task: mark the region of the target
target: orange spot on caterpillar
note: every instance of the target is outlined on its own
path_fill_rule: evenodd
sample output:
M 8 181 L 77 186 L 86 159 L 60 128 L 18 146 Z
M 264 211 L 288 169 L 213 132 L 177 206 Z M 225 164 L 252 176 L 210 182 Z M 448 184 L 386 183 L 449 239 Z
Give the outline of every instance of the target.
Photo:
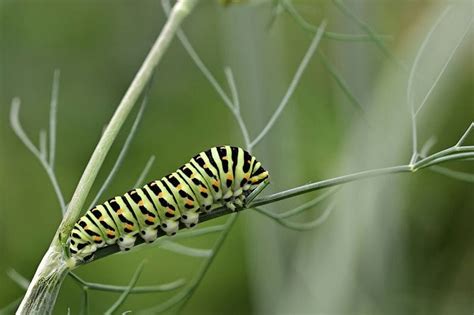
M 142 200 L 141 199 L 138 203 L 138 206 L 143 206 L 144 205 L 144 201 Z
M 130 230 L 133 230 L 133 225 L 131 224 L 125 224 L 124 227 Z
M 227 180 L 233 180 L 233 176 L 230 172 L 228 175 L 227 173 Z
M 207 192 L 207 189 L 205 187 L 201 186 L 199 188 L 200 193 L 201 192 Z
M 119 215 L 123 214 L 123 212 L 124 212 L 122 208 L 119 208 L 116 213 Z
M 93 240 L 96 241 L 101 241 L 102 240 L 101 237 L 97 236 L 93 236 Z

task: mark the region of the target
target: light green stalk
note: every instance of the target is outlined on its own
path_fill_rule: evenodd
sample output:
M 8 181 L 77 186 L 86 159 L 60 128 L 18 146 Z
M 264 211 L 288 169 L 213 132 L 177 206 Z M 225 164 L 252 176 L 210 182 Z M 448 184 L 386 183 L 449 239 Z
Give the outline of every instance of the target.
M 16 314 L 51 314 L 60 288 L 68 269 L 66 265 L 66 257 L 60 240 L 65 240 L 73 225 L 80 215 L 85 201 L 95 179 L 119 131 L 150 78 L 154 70 L 162 58 L 177 30 L 183 21 L 193 9 L 198 0 L 180 0 L 174 7 L 168 20 L 117 108 L 94 151 L 73 195 L 67 211 L 48 250 L 44 256 L 18 309 Z

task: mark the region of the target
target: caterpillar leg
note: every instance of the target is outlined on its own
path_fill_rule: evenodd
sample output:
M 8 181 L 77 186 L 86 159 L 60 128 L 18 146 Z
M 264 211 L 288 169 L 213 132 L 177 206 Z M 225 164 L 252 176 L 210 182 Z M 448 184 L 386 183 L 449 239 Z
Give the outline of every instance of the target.
M 160 226 L 163 231 L 169 236 L 175 235 L 179 228 L 179 223 L 176 221 L 170 220 L 166 220 Z
M 201 206 L 200 212 L 201 211 L 202 211 L 206 213 L 210 212 L 211 211 L 213 207 L 213 203 L 212 202 L 208 202 L 202 205 Z
M 88 261 L 92 259 L 94 255 L 97 250 L 97 246 L 95 244 L 87 243 L 87 245 L 76 254 L 74 254 L 78 257 L 79 257 L 85 261 Z
M 125 235 L 119 238 L 118 242 L 117 243 L 121 251 L 127 251 L 134 247 L 136 237 L 137 236 L 133 235 L 128 234 L 130 235 Z
M 157 229 L 152 227 L 147 227 L 147 228 L 141 231 L 140 234 L 141 238 L 147 243 L 151 243 L 155 241 L 157 238 Z
M 243 195 L 243 191 L 242 187 L 240 187 L 233 192 L 233 197 L 236 198 L 241 197 L 239 196 Z
M 244 205 L 245 200 L 243 199 L 245 199 L 244 195 L 240 195 L 236 197 L 235 196 L 234 203 L 234 204 L 240 207 L 243 207 Z
M 226 207 L 231 210 L 234 211 L 236 210 L 236 206 L 233 200 L 231 200 L 225 203 L 225 207 Z
M 199 213 L 189 211 L 191 212 L 187 212 L 181 216 L 181 222 L 183 222 L 186 226 L 187 228 L 191 228 L 197 225 L 197 224 L 199 220 Z

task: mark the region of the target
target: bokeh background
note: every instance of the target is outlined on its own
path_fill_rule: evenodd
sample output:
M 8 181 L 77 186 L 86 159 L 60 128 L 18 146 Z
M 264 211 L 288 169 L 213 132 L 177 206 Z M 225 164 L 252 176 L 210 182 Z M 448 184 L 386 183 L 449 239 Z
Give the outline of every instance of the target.
M 293 232 L 250 210 L 243 212 L 205 277 L 183 312 L 189 314 L 467 314 L 474 312 L 474 185 L 426 170 L 411 174 L 390 175 L 348 184 L 334 197 L 338 205 L 324 224 L 308 232 Z M 102 132 L 166 19 L 159 1 L 23 1 L 0 0 L 0 309 L 21 296 L 25 292 L 6 275 L 11 268 L 31 279 L 60 221 L 60 211 L 52 188 L 40 164 L 15 136 L 8 121 L 12 97 L 21 97 L 20 119 L 29 136 L 37 145 L 40 130 L 47 130 L 53 70 L 61 69 L 55 171 L 65 197 L 68 201 Z M 253 151 L 270 172 L 272 183 L 264 194 L 362 170 L 408 163 L 411 152 L 410 124 L 406 96 L 408 72 L 427 33 L 449 3 L 445 1 L 381 0 L 347 1 L 347 8 L 379 34 L 389 35 L 385 52 L 372 41 L 336 41 L 324 37 L 319 47 L 364 111 L 360 110 L 325 68 L 318 53 L 313 57 L 286 109 L 266 138 Z M 202 1 L 183 27 L 198 53 L 222 85 L 226 87 L 224 67 L 229 66 L 234 71 L 244 117 L 254 138 L 278 105 L 313 36 L 269 0 L 250 5 L 220 6 L 217 1 Z M 145 115 L 118 175 L 102 199 L 127 191 L 136 180 L 151 154 L 157 158 L 146 180 L 156 179 L 175 169 L 199 151 L 218 144 L 243 145 L 242 136 L 230 112 L 176 39 L 157 69 Z M 473 33 L 469 31 L 418 118 L 420 144 L 435 136 L 435 151 L 454 144 L 474 118 Z M 91 282 L 126 285 L 140 261 L 148 260 L 138 285 L 165 283 L 179 278 L 192 279 L 202 259 L 183 256 L 148 245 L 128 254 L 114 255 L 77 269 L 77 274 Z M 473 17 L 473 2 L 456 0 L 435 31 L 421 58 L 414 86 L 418 104 L 429 89 Z M 314 26 L 327 19 L 329 31 L 353 34 L 368 33 L 330 1 L 305 1 L 292 1 L 295 8 Z M 80 313 L 81 290 L 71 278 L 65 279 L 54 313 Z M 168 300 L 175 292 L 130 296 L 120 311 L 144 309 Z M 133 121 L 132 113 L 110 153 L 91 194 L 89 202 L 109 172 Z M 119 295 L 94 291 L 90 296 L 90 314 L 102 313 Z M 265 207 L 273 211 L 285 210 L 318 195 L 314 193 Z M 216 234 L 180 242 L 198 248 L 212 247 Z M 451 169 L 474 173 L 473 162 L 449 163 Z M 317 216 L 323 209 L 319 207 L 295 219 L 301 223 Z M 202 225 L 208 226 L 224 222 L 225 216 Z

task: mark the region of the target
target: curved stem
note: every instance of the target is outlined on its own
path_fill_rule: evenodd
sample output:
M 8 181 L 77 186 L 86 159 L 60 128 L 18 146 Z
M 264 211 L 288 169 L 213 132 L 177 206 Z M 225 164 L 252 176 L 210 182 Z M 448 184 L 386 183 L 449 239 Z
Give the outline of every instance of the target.
M 318 31 L 320 27 L 315 26 L 305 20 L 301 15 L 291 3 L 291 2 L 286 0 L 282 0 L 280 3 L 285 11 L 286 10 L 303 29 L 309 32 L 313 32 L 314 33 Z M 351 34 L 339 33 L 328 31 L 324 31 L 323 37 L 327 39 L 341 41 L 371 41 L 374 39 L 370 36 L 365 34 Z M 383 35 L 376 35 L 377 40 L 391 39 L 391 36 Z
M 303 73 L 312 57 L 319 45 L 322 36 L 326 26 L 326 21 L 323 21 L 320 26 L 313 39 L 300 64 L 285 94 L 274 112 L 269 120 L 264 127 L 256 137 L 256 138 L 252 140 L 248 149 L 250 150 L 258 144 L 265 136 L 273 126 L 277 120 L 288 103 L 296 88 Z
M 164 292 L 176 289 L 184 285 L 185 281 L 184 279 L 179 279 L 172 282 L 158 285 L 134 287 L 130 290 L 131 294 L 151 293 L 156 292 Z M 110 292 L 124 292 L 129 287 L 124 286 L 104 284 L 100 283 L 88 282 L 84 280 L 72 272 L 69 272 L 69 275 L 79 284 L 83 287 L 86 287 L 90 290 L 94 290 Z
M 37 149 L 26 134 L 20 122 L 19 117 L 20 105 L 21 103 L 19 98 L 14 98 L 11 103 L 10 118 L 10 123 L 12 128 L 15 133 L 23 143 L 37 159 L 38 159 L 45 170 L 50 180 L 57 197 L 62 213 L 64 213 L 66 209 L 65 201 L 56 177 L 52 168 L 48 163 L 45 156 L 42 155 L 41 151 Z

